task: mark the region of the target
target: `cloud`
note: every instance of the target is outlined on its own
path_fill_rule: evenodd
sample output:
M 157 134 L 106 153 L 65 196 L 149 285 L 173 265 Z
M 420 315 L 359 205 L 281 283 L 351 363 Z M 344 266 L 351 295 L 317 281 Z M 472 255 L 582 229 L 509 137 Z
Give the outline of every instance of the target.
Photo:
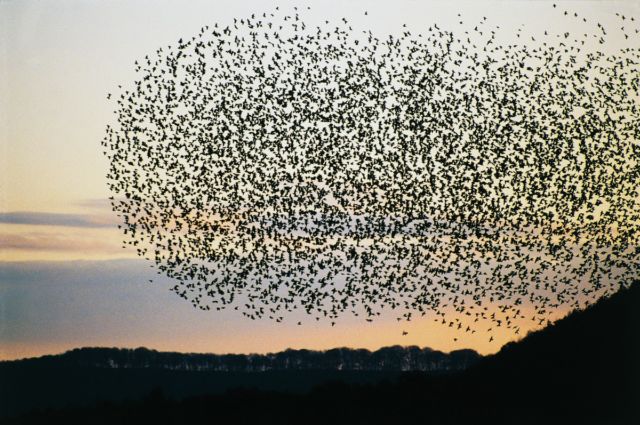
M 104 238 L 100 238 L 96 235 L 91 235 L 88 237 L 80 237 L 77 235 L 67 235 L 40 233 L 10 234 L 4 233 L 0 233 L 0 250 L 52 251 L 58 251 L 101 252 L 107 254 L 120 252 L 119 240 L 111 240 Z
M 93 212 L 61 213 L 23 211 L 21 212 L 0 212 L 0 258 L 12 261 L 37 260 L 64 260 L 126 258 L 135 257 L 136 253 L 135 249 L 123 250 L 123 243 L 122 234 L 117 227 L 118 221 L 115 215 L 108 212 L 98 211 Z
M 95 228 L 104 228 L 115 227 L 116 223 L 113 217 L 106 215 L 71 214 L 67 213 L 31 212 L 4 212 L 0 213 L 0 223 L 8 224 L 37 225 Z

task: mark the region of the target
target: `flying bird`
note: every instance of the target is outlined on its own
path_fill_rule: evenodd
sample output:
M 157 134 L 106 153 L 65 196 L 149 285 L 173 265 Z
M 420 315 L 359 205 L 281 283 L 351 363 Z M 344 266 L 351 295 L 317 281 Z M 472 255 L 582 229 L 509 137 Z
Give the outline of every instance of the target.
M 435 24 L 422 31 L 386 36 L 354 31 L 345 19 L 335 24 L 306 25 L 303 10 L 288 14 L 276 7 L 274 13 L 237 18 L 231 26 L 211 25 L 137 61 L 135 81 L 117 95 L 116 123 L 108 126 L 102 144 L 110 164 L 107 176 L 113 210 L 122 220 L 124 247 L 133 250 L 174 281 L 173 291 L 196 308 L 218 310 L 234 307 L 253 320 L 266 317 L 279 322 L 296 309 L 333 324 L 344 312 L 375 319 L 385 310 L 396 310 L 401 321 L 430 312 L 457 331 L 475 333 L 476 323 L 489 322 L 505 332 L 519 332 L 514 321 L 528 310 L 538 318 L 567 307 L 578 307 L 611 293 L 637 276 L 640 253 L 635 249 L 640 225 L 638 121 L 640 110 L 638 80 L 639 48 L 579 50 L 589 47 L 569 32 L 558 34 L 557 43 L 527 46 L 521 42 L 503 44 L 485 16 L 475 29 L 478 39 L 465 38 Z M 607 43 L 606 29 L 598 22 L 594 42 Z M 452 307 L 461 318 L 450 318 Z

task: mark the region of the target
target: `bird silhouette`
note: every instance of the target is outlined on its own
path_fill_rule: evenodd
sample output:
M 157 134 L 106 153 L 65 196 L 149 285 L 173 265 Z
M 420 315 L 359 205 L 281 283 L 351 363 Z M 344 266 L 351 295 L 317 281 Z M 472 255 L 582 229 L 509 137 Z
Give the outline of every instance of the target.
M 348 19 L 314 26 L 306 23 L 302 9 L 289 14 L 277 8 L 273 13 L 255 13 L 226 24 L 215 23 L 143 57 L 135 65 L 137 79 L 114 94 L 116 123 L 108 126 L 102 144 L 109 163 L 107 178 L 113 212 L 120 216 L 125 248 L 133 249 L 176 283 L 172 290 L 197 308 L 219 310 L 232 307 L 252 319 L 268 317 L 277 322 L 296 309 L 333 324 L 346 311 L 372 320 L 385 309 L 399 310 L 401 321 L 429 313 L 459 332 L 474 332 L 483 321 L 517 335 L 526 310 L 540 325 L 552 312 L 588 304 L 637 278 L 640 263 L 639 236 L 640 114 L 638 29 L 623 15 L 625 43 L 609 53 L 600 46 L 612 37 L 599 22 L 587 35 L 545 32 L 530 39 L 505 44 L 499 41 L 500 26 L 491 27 L 486 18 L 469 26 L 465 38 L 434 23 L 422 32 L 406 31 L 379 38 L 371 31 L 353 31 Z M 447 320 L 453 308 L 459 317 Z

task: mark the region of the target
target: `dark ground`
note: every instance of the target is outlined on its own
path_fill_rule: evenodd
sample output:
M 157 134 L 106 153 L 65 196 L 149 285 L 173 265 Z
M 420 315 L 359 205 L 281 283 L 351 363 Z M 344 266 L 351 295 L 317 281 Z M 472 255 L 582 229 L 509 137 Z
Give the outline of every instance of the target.
M 61 370 L 1 371 L 0 398 L 4 412 L 10 412 L 8 404 L 22 403 L 11 394 L 24 394 L 15 386 L 33 386 L 33 397 L 27 404 L 39 401 L 42 408 L 1 420 L 5 424 L 206 424 L 404 424 L 630 424 L 640 424 L 640 282 L 585 310 L 577 312 L 516 343 L 507 344 L 497 355 L 487 357 L 465 372 L 437 375 L 418 373 L 363 372 L 289 371 L 243 377 L 243 388 L 214 393 L 211 389 L 212 375 L 192 374 L 190 380 L 181 380 L 171 373 L 164 376 L 139 370 L 102 370 L 105 375 L 85 376 L 84 406 L 44 408 L 65 391 L 65 384 L 78 382 Z M 105 401 L 103 397 L 123 382 L 137 382 L 140 388 L 122 387 L 119 400 Z M 136 379 L 118 377 L 117 373 L 138 373 Z M 142 399 L 129 396 L 141 390 L 148 395 Z M 176 392 L 176 385 L 187 385 L 181 393 Z

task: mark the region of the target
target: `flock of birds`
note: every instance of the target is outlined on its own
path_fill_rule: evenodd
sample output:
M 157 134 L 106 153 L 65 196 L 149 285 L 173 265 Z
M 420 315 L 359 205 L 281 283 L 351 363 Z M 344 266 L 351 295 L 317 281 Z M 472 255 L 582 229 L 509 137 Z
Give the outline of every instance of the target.
M 591 29 L 582 35 L 545 33 L 527 40 L 519 28 L 512 44 L 499 41 L 499 27 L 491 27 L 486 18 L 459 34 L 432 24 L 416 35 L 404 26 L 399 34 L 379 38 L 370 31 L 355 31 L 348 19 L 311 27 L 297 8 L 287 14 L 277 9 L 271 13 L 255 14 L 226 25 L 214 24 L 135 63 L 139 78 L 129 90 L 123 89 L 117 100 L 117 125 L 109 126 L 102 144 L 111 163 L 108 178 L 113 209 L 122 218 L 126 244 L 176 282 L 173 290 L 203 310 L 233 307 L 252 319 L 267 317 L 280 322 L 293 309 L 301 309 L 317 320 L 334 320 L 347 311 L 371 320 L 388 308 L 398 310 L 398 321 L 428 314 L 449 327 L 472 333 L 488 322 L 491 340 L 499 327 L 518 334 L 522 318 L 543 324 L 551 312 L 563 307 L 581 307 L 637 279 L 640 268 L 640 65 L 640 40 L 634 19 L 619 15 L 626 42 L 612 54 L 602 52 L 609 36 L 604 26 L 572 13 L 563 14 Z

